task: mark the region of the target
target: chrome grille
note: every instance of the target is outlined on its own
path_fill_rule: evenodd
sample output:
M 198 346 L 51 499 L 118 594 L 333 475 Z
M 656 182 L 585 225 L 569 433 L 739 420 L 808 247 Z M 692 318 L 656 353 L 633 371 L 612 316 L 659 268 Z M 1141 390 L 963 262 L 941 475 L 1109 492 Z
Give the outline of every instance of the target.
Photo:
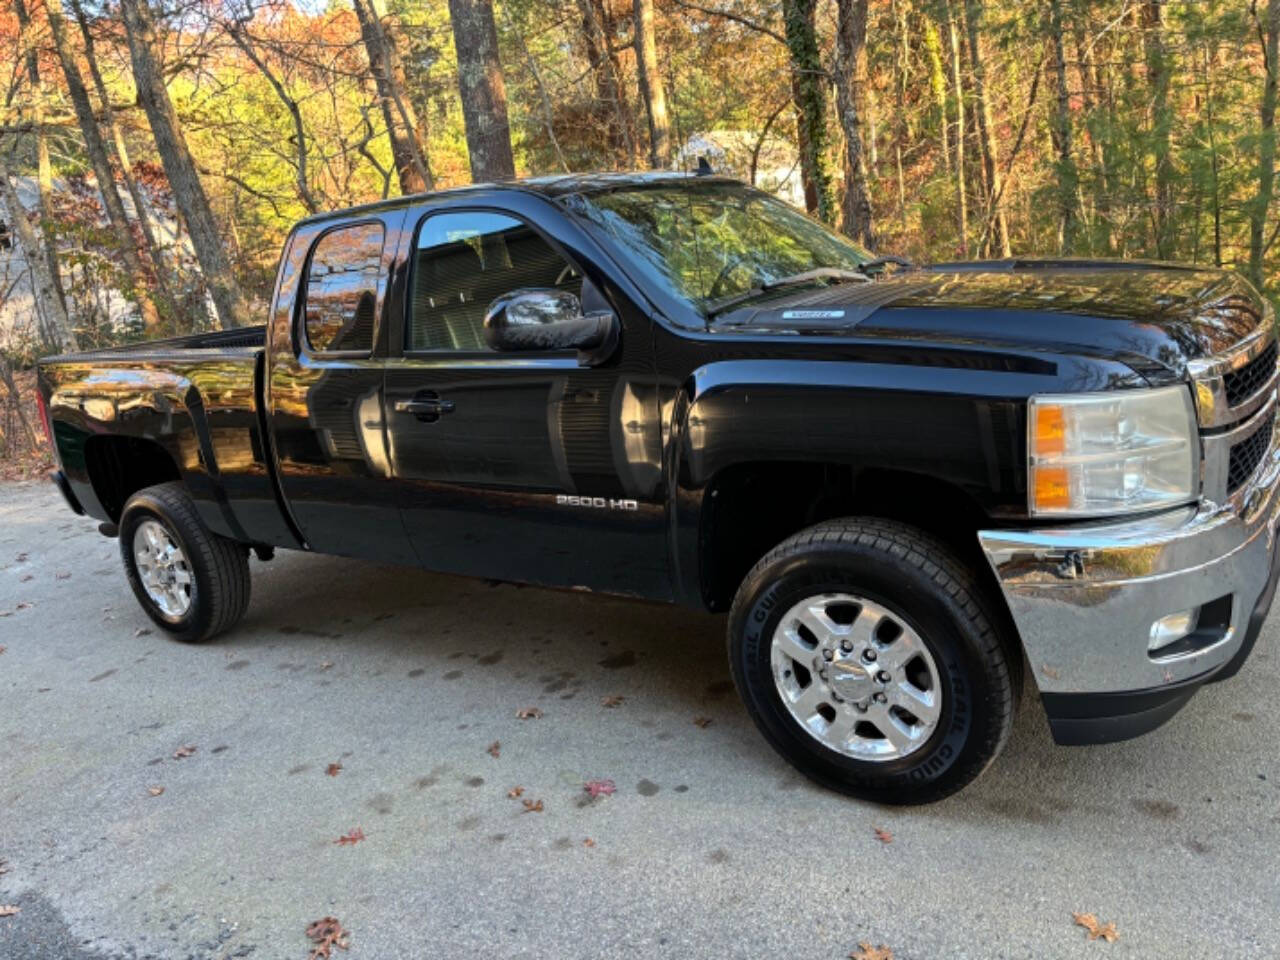
M 1230 449 L 1227 483 L 1227 492 L 1229 496 L 1242 487 L 1253 475 L 1264 458 L 1273 434 L 1276 414 L 1273 408 L 1269 414 L 1263 417 L 1257 427 L 1248 437 L 1233 444 Z M 1276 351 L 1273 345 L 1272 352 Z
M 1237 407 L 1252 397 L 1267 384 L 1276 372 L 1277 346 L 1274 339 L 1259 355 L 1237 370 L 1227 373 L 1223 377 L 1223 385 L 1229 407 Z

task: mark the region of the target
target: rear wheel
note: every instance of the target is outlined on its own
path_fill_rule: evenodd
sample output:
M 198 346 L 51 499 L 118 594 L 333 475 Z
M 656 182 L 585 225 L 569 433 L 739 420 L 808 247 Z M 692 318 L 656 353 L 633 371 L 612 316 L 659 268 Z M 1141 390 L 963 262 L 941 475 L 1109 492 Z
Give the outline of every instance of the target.
M 136 597 L 152 620 L 176 639 L 188 642 L 204 641 L 233 626 L 247 610 L 250 593 L 250 577 L 246 547 L 210 531 L 200 519 L 191 500 L 179 483 L 166 483 L 146 488 L 134 494 L 125 505 L 119 526 L 120 547 L 127 577 Z
M 817 782 L 855 796 L 886 803 L 922 803 L 940 799 L 969 783 L 992 761 L 1008 737 L 1019 691 L 1020 663 L 1012 670 L 980 584 L 946 545 L 927 534 L 903 524 L 877 519 L 849 519 L 823 523 L 787 539 L 759 562 L 740 587 L 729 618 L 729 651 L 733 675 L 749 712 L 768 741 L 791 763 Z

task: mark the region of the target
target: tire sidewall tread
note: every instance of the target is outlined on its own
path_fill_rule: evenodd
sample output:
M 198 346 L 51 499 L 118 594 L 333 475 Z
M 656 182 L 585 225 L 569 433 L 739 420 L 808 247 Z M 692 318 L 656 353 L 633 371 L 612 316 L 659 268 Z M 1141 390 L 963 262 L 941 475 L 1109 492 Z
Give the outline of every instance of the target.
M 144 610 L 157 625 L 178 640 L 192 643 L 205 641 L 230 628 L 242 617 L 248 606 L 251 582 L 246 547 L 210 531 L 200 518 L 193 503 L 180 483 L 172 482 L 144 488 L 131 496 L 122 512 L 119 528 L 120 547 L 128 581 Z M 133 537 L 136 527 L 147 517 L 162 523 L 184 552 L 193 575 L 192 602 L 187 614 L 176 622 L 164 616 L 150 599 L 138 576 L 133 555 Z
M 749 713 L 769 743 L 810 779 L 842 792 L 883 803 L 922 803 L 941 799 L 971 782 L 989 765 L 1007 740 L 1020 691 L 986 594 L 978 580 L 944 543 L 924 532 L 899 522 L 869 518 L 851 518 L 820 523 L 785 540 L 761 559 L 743 581 L 730 611 L 728 643 L 732 675 Z M 927 744 L 903 758 L 887 761 L 856 760 L 834 752 L 805 732 L 784 707 L 775 687 L 770 659 L 773 632 L 785 611 L 808 595 L 846 590 L 885 604 L 905 617 L 929 648 L 947 693 L 938 727 Z

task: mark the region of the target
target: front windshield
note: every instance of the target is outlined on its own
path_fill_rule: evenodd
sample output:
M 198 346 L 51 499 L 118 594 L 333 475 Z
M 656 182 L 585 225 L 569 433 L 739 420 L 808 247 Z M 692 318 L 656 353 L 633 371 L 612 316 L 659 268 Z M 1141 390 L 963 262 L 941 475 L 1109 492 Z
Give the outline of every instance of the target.
M 667 291 L 704 314 L 719 304 L 788 277 L 821 268 L 854 270 L 872 258 L 867 252 L 769 195 L 737 183 L 688 181 L 677 185 L 632 188 L 578 197 L 574 207 L 618 242 L 635 265 Z M 828 281 L 815 277 L 814 285 Z

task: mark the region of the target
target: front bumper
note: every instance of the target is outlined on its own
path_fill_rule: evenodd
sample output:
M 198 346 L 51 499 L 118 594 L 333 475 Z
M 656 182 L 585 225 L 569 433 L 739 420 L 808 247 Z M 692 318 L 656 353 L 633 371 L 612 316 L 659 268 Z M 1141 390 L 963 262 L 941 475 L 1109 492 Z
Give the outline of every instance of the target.
M 1046 707 L 1054 737 L 1061 743 L 1105 742 L 1139 735 L 1165 722 L 1207 679 L 1236 672 L 1251 649 L 1268 611 L 1280 568 L 1275 562 L 1277 521 L 1280 517 L 1280 427 L 1276 426 L 1266 456 L 1251 480 L 1225 504 L 1209 502 L 1135 520 L 1024 531 L 980 531 L 979 539 L 1003 592 Z M 1201 608 L 1201 625 L 1183 642 L 1149 655 L 1148 643 L 1155 620 L 1190 608 Z

